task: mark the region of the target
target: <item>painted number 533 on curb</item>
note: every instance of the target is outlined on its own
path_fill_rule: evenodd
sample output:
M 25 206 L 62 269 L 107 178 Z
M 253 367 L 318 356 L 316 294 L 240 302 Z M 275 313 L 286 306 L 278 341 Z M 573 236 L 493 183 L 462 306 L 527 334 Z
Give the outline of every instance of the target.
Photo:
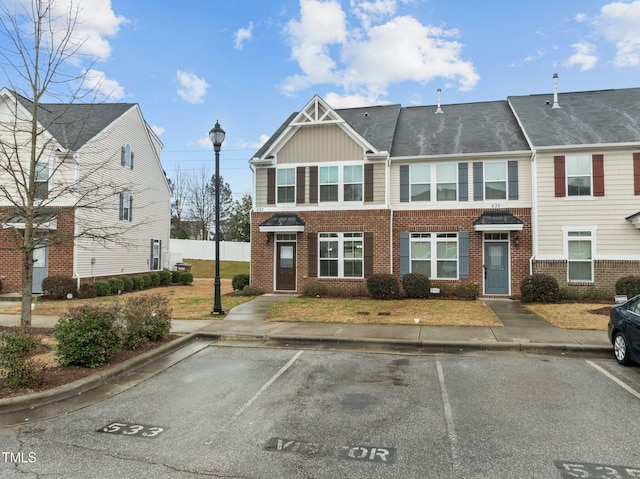
M 135 436 L 149 438 L 155 438 L 161 433 L 166 430 L 166 428 L 155 426 L 136 424 L 113 422 L 102 428 L 96 432 L 100 432 L 130 436 Z

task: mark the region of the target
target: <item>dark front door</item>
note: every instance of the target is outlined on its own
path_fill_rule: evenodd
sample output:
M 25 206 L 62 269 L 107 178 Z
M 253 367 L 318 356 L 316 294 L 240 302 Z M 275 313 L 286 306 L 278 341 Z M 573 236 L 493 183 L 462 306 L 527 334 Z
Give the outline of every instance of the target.
M 278 242 L 276 248 L 277 252 L 276 259 L 276 290 L 281 291 L 295 291 L 296 287 L 296 243 L 290 242 Z
M 509 269 L 508 246 L 508 242 L 485 242 L 485 249 L 484 253 L 485 259 L 485 294 L 505 295 L 509 293 Z

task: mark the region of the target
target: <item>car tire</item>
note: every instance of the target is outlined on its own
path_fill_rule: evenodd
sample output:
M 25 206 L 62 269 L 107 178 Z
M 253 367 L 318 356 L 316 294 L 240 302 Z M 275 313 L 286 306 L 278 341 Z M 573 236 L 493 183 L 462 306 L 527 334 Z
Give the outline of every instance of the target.
M 625 338 L 620 332 L 616 332 L 614 336 L 613 342 L 614 350 L 614 354 L 618 363 L 622 365 L 630 365 L 631 361 L 629 354 L 628 346 L 627 342 Z

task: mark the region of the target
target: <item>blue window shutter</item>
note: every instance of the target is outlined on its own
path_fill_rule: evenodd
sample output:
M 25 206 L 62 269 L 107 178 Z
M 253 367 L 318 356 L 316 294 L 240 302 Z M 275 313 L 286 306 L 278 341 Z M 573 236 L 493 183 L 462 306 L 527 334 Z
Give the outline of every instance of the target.
M 458 244 L 459 250 L 458 254 L 459 258 L 459 279 L 469 279 L 469 232 L 458 232 Z
M 400 233 L 400 276 L 410 273 L 410 234 L 405 232 Z
M 307 237 L 308 259 L 308 274 L 309 278 L 318 276 L 318 240 L 317 233 L 308 233 Z
M 125 164 L 125 148 L 123 145 L 121 148 L 121 165 L 124 166 Z
M 400 165 L 400 202 L 409 202 L 410 197 L 409 174 L 409 165 Z
M 132 195 L 129 195 L 129 215 L 128 220 L 131 221 L 132 221 L 132 207 L 133 199 Z
M 153 260 L 154 256 L 153 253 L 154 241 L 152 238 L 150 241 L 150 255 L 149 266 L 149 270 L 153 270 Z
M 511 200 L 519 200 L 519 195 L 518 174 L 518 161 L 508 161 L 508 199 Z
M 123 216 L 124 210 L 124 205 L 123 203 L 124 197 L 123 193 L 120 193 L 119 196 L 119 220 L 123 220 L 124 218 L 124 214 Z
M 458 163 L 458 183 L 459 197 L 459 201 L 468 201 L 468 165 L 465 161 L 464 163 Z
M 132 150 L 130 153 L 130 169 L 133 170 L 134 154 L 134 153 Z
M 473 171 L 474 193 L 474 201 L 483 201 L 484 199 L 483 162 L 473 162 Z

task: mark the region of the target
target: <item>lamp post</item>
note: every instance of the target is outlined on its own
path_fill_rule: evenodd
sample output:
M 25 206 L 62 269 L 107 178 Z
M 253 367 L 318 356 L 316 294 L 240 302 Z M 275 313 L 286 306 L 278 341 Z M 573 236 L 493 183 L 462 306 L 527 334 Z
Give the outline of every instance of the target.
M 215 126 L 209 131 L 209 138 L 213 144 L 215 155 L 215 176 L 216 180 L 215 187 L 215 268 L 214 291 L 214 304 L 211 313 L 212 316 L 225 315 L 221 305 L 220 274 L 220 247 L 219 243 L 220 231 L 220 188 L 219 159 L 221 146 L 225 138 L 225 133 L 217 120 Z

